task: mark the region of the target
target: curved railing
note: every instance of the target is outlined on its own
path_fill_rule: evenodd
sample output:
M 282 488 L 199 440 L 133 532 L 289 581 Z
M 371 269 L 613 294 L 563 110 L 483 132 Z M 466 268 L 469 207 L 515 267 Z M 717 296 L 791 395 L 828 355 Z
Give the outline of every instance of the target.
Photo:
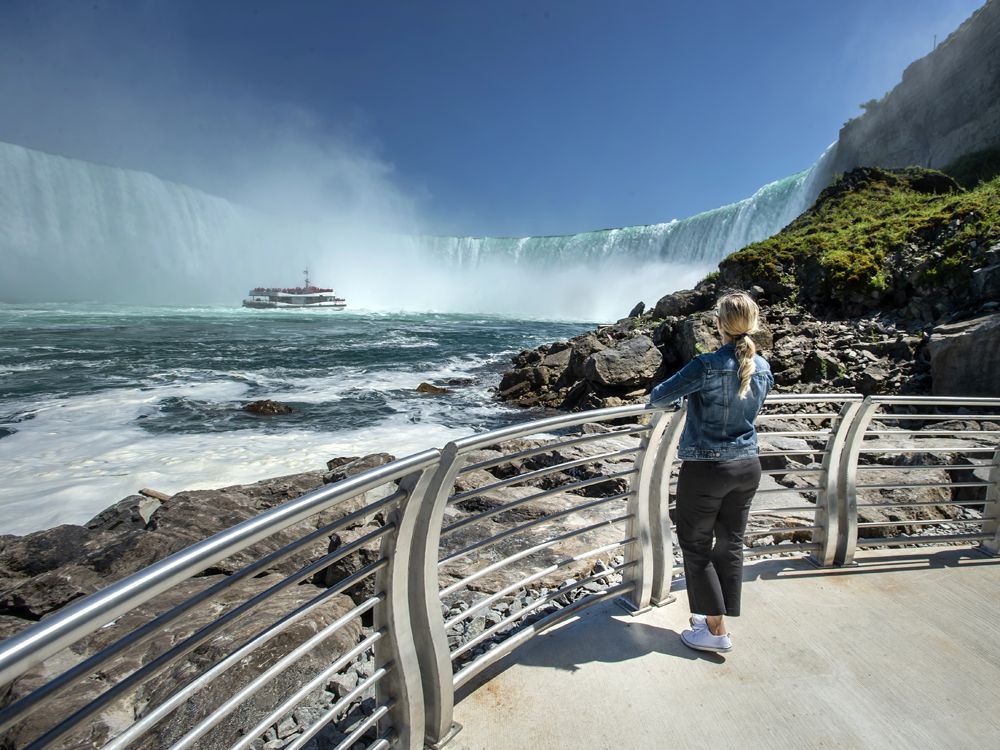
M 109 748 L 144 747 L 312 747 L 317 733 L 336 748 L 440 747 L 458 730 L 452 721 L 455 692 L 537 634 L 595 604 L 615 596 L 635 613 L 669 601 L 675 561 L 671 499 L 684 413 L 625 406 L 543 419 L 455 441 L 323 487 L 185 549 L 72 605 L 0 644 L 0 685 L 11 683 L 0 724 L 6 746 L 37 748 L 81 745 Z M 1000 399 L 864 398 L 849 393 L 770 397 L 758 420 L 763 474 L 747 533 L 747 555 L 808 554 L 819 565 L 849 564 L 858 547 L 978 542 L 991 555 L 1000 547 Z

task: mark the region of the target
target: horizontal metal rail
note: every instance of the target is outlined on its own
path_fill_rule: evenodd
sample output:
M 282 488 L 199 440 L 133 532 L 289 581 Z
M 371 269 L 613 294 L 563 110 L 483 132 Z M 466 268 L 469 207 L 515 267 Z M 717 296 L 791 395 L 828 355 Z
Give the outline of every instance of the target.
M 961 543 L 976 541 L 986 541 L 992 537 L 988 534 L 943 534 L 941 535 L 884 537 L 876 538 L 859 538 L 856 543 L 858 547 L 864 548 L 869 547 L 894 546 L 932 544 Z M 906 525 L 905 523 L 897 522 L 894 526 Z
M 920 483 L 917 482 L 913 483 L 893 483 L 871 484 L 858 484 L 856 488 L 860 490 L 871 489 L 876 489 L 880 490 L 887 489 L 891 490 L 896 489 L 915 489 L 938 488 L 962 488 L 985 487 L 991 486 L 989 482 L 948 482 Z
M 631 540 L 626 539 L 567 558 L 520 579 L 477 602 L 451 619 L 445 621 L 444 626 L 446 630 L 451 629 L 460 622 L 473 616 L 509 595 L 576 562 L 620 549 Z M 604 578 L 608 575 L 606 570 Z
M 628 514 L 606 521 L 598 522 L 585 527 L 573 530 L 533 545 L 472 573 L 464 578 L 442 589 L 439 593 L 440 598 L 444 598 L 474 581 L 514 562 L 573 538 L 628 520 Z M 629 542 L 633 542 L 635 538 L 629 538 Z
M 539 493 L 523 497 L 467 517 L 442 528 L 441 533 L 443 537 L 466 526 L 486 519 L 534 501 L 575 490 L 634 475 L 638 472 L 636 468 L 557 486 Z
M 889 508 L 912 507 L 935 507 L 945 505 L 968 506 L 981 505 L 985 504 L 983 500 L 973 500 L 959 501 L 948 499 L 950 500 L 943 500 L 924 502 L 895 502 L 873 503 L 858 503 L 857 508 Z
M 506 454 L 465 466 L 459 471 L 459 475 L 478 470 L 483 470 L 505 464 L 514 461 L 568 447 L 611 439 L 638 435 L 649 432 L 651 427 L 643 425 L 631 428 L 585 435 L 552 442 L 544 445 L 527 449 L 510 454 Z
M 597 499 L 582 504 L 544 515 L 520 525 L 509 528 L 457 551 L 448 554 L 440 560 L 440 564 L 445 564 L 497 543 L 534 527 L 548 523 L 584 510 L 588 510 L 628 498 L 632 493 L 628 492 Z
M 751 508 L 750 513 L 751 516 L 758 515 L 778 515 L 784 513 L 792 513 L 797 512 L 801 513 L 808 512 L 815 512 L 818 508 L 814 505 L 809 506 L 797 506 L 777 508 L 759 509 L 755 509 Z
M 249 746 L 280 718 L 288 713 L 313 691 L 319 688 L 335 675 L 346 667 L 358 656 L 374 646 L 387 632 L 383 629 L 379 629 L 369 635 L 339 657 L 327 667 L 308 681 L 298 690 L 267 715 L 245 734 L 243 738 L 230 747 L 230 750 L 243 750 Z M 375 602 L 369 600 L 373 607 Z
M 434 464 L 440 451 L 431 449 L 327 486 L 280 505 L 168 557 L 62 610 L 37 627 L 25 631 L 5 641 L 0 652 L 0 685 L 8 683 L 28 668 L 42 661 L 75 641 L 213 564 L 337 504 Z
M 963 524 L 981 524 L 986 520 L 991 519 L 961 519 L 935 518 L 933 519 L 902 519 L 894 521 L 864 522 L 859 522 L 859 528 L 891 527 L 900 526 L 932 525 Z
M 466 665 L 454 675 L 453 685 L 457 691 L 476 675 L 494 663 L 515 650 L 519 646 L 587 607 L 596 605 L 607 599 L 616 597 L 628 592 L 632 588 L 630 584 L 623 583 L 609 588 L 602 593 L 580 599 L 565 607 L 556 611 L 520 630 L 515 634 L 496 645 L 482 656 Z

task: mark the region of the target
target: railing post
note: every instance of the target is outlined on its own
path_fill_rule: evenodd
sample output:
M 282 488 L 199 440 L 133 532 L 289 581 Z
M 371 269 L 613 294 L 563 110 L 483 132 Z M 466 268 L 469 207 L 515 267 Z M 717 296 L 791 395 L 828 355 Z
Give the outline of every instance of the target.
M 665 416 L 669 422 L 662 438 L 653 468 L 649 502 L 653 557 L 653 576 L 650 601 L 654 606 L 661 606 L 676 600 L 670 592 L 674 565 L 673 540 L 669 510 L 671 469 L 675 460 L 686 415 L 686 404 L 677 411 Z
M 857 500 L 857 481 L 858 459 L 865 433 L 880 404 L 869 396 L 863 402 L 848 433 L 840 468 L 840 478 L 838 492 L 838 530 L 836 550 L 834 557 L 834 565 L 848 565 L 852 563 L 855 554 L 858 535 Z
M 815 524 L 822 529 L 814 534 L 814 541 L 818 542 L 820 547 L 813 557 L 813 562 L 820 566 L 830 566 L 834 561 L 837 550 L 838 539 L 842 528 L 838 501 L 841 482 L 841 463 L 844 458 L 844 449 L 853 423 L 862 406 L 861 401 L 850 401 L 843 404 L 826 445 L 819 485 L 824 489 L 817 497 L 816 519 Z
M 983 512 L 983 533 L 993 536 L 983 541 L 981 547 L 982 551 L 993 556 L 1000 554 L 1000 448 L 994 453 L 993 464 L 988 477 L 987 500 Z
M 623 599 L 623 603 L 634 615 L 649 609 L 654 575 L 656 567 L 651 520 L 652 483 L 662 438 L 670 419 L 664 412 L 658 411 L 653 414 L 650 432 L 643 439 L 635 460 L 637 474 L 628 503 L 627 537 L 635 539 L 624 547 L 625 564 L 633 563 L 624 577 L 633 583 L 631 599 Z
M 412 555 L 410 560 L 408 589 L 412 631 L 419 663 L 424 703 L 424 744 L 436 750 L 448 742 L 461 727 L 453 722 L 454 702 L 454 684 L 450 653 L 441 610 L 438 579 L 438 560 L 443 514 L 457 475 L 465 461 L 456 445 L 450 442 L 442 450 L 441 459 L 422 496 L 414 498 L 415 506 Z
M 415 544 L 420 546 L 423 540 L 415 535 L 419 508 L 438 466 L 434 465 L 400 479 L 398 488 L 407 494 L 386 521 L 396 525 L 396 532 L 383 537 L 380 556 L 388 560 L 388 565 L 378 572 L 376 579 L 377 590 L 385 592 L 385 599 L 374 610 L 374 625 L 376 630 L 384 628 L 389 635 L 375 643 L 375 669 L 386 668 L 388 673 L 377 684 L 377 703 L 393 707 L 380 723 L 393 727 L 397 733 L 398 747 L 408 750 L 420 750 L 424 735 L 424 700 L 417 647 L 411 622 L 410 605 L 410 571 Z

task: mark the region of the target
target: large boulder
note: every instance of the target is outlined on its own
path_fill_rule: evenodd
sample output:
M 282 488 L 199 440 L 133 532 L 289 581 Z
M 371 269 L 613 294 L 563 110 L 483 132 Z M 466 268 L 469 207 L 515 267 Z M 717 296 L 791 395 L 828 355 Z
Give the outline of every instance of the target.
M 710 307 L 714 300 L 712 296 L 701 290 L 683 290 L 665 296 L 658 300 L 652 311 L 652 318 L 658 319 L 687 316 Z
M 1000 396 L 1000 313 L 994 314 L 934 328 L 928 344 L 931 359 L 932 393 L 938 396 L 972 396 L 993 397 Z
M 662 356 L 649 336 L 640 335 L 620 343 L 612 349 L 604 349 L 593 354 L 586 360 L 584 369 L 587 380 L 604 386 L 617 387 L 639 386 L 648 383 L 656 373 L 662 361 Z
M 722 340 L 718 333 L 714 314 L 707 312 L 692 315 L 681 324 L 677 329 L 675 345 L 683 361 L 689 361 L 699 354 L 714 351 L 722 345 Z M 762 317 L 759 321 L 759 330 L 752 337 L 758 352 L 765 352 L 771 350 L 774 345 L 772 330 Z
M 582 380 L 586 375 L 585 364 L 591 355 L 607 348 L 594 332 L 588 332 L 570 340 L 572 347 L 569 363 L 570 373 L 575 380 Z

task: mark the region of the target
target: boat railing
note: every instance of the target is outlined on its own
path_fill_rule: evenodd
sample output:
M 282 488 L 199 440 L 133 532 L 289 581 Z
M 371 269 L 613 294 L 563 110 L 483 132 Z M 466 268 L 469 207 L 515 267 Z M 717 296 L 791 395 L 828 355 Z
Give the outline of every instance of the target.
M 461 439 L 323 487 L 204 540 L 63 609 L 0 644 L 0 685 L 10 685 L 0 727 L 10 743 L 34 749 L 77 744 L 106 747 L 314 747 L 319 732 L 339 748 L 441 747 L 459 730 L 452 720 L 456 693 L 536 635 L 611 597 L 637 612 L 670 602 L 676 555 L 671 499 L 685 413 L 634 405 L 546 418 Z M 764 476 L 747 533 L 747 555 L 807 555 L 818 565 L 850 565 L 858 548 L 972 542 L 994 556 L 1000 546 L 1000 399 L 868 397 L 851 394 L 806 394 L 769 397 L 758 423 Z

